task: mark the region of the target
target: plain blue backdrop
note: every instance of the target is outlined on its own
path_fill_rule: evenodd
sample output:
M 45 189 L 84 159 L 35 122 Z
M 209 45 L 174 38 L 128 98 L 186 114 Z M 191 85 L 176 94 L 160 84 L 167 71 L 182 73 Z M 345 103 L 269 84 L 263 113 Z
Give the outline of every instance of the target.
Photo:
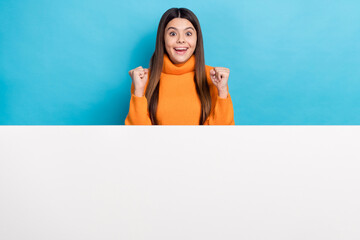
M 113 125 L 123 124 L 129 109 L 131 78 L 128 74 L 129 70 L 139 66 L 148 67 L 150 58 L 155 48 L 156 32 L 160 18 L 167 9 L 174 7 L 187 7 L 197 15 L 203 30 L 206 65 L 230 68 L 229 89 L 234 106 L 236 125 L 360 125 L 360 0 L 292 0 L 275 0 L 179 1 L 164 0 L 158 1 L 75 0 L 69 1 L 11 0 L 0 0 L 0 125 Z

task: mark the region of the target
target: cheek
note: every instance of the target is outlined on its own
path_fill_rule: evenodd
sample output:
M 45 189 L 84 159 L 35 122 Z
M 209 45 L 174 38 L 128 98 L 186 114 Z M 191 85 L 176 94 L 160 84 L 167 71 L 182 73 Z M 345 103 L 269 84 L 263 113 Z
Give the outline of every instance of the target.
M 170 43 L 169 39 L 166 37 L 164 37 L 164 42 L 165 46 L 168 46 Z
M 197 39 L 195 38 L 191 40 L 191 45 L 194 49 L 196 46 Z
M 173 44 L 174 46 L 174 41 L 170 39 L 166 39 L 165 42 L 165 46 L 168 48 L 172 48 Z

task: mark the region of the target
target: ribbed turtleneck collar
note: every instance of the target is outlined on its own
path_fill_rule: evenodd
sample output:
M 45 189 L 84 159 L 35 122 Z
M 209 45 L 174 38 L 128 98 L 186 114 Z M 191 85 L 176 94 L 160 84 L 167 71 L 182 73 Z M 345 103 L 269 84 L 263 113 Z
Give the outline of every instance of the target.
M 163 65 L 163 69 L 162 72 L 166 74 L 180 75 L 186 73 L 195 71 L 195 57 L 194 53 L 185 63 L 178 64 L 175 64 L 171 61 L 166 53 L 164 55 Z

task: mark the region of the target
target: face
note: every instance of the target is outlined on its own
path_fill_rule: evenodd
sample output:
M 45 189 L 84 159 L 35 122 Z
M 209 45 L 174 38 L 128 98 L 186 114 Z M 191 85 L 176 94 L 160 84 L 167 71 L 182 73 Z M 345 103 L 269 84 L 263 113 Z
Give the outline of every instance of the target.
M 164 39 L 165 43 L 165 47 L 171 61 L 175 64 L 183 63 L 187 61 L 191 57 L 195 50 L 196 46 L 197 38 L 197 34 L 195 28 L 189 20 L 182 18 L 174 18 L 169 22 L 165 28 Z M 186 51 L 181 49 L 186 48 Z

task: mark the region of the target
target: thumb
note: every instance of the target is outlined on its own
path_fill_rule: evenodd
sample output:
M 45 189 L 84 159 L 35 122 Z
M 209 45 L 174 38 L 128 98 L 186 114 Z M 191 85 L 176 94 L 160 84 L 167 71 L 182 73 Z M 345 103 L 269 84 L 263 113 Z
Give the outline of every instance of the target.
M 211 69 L 210 72 L 211 75 L 214 75 L 215 74 L 215 70 L 213 69 Z

